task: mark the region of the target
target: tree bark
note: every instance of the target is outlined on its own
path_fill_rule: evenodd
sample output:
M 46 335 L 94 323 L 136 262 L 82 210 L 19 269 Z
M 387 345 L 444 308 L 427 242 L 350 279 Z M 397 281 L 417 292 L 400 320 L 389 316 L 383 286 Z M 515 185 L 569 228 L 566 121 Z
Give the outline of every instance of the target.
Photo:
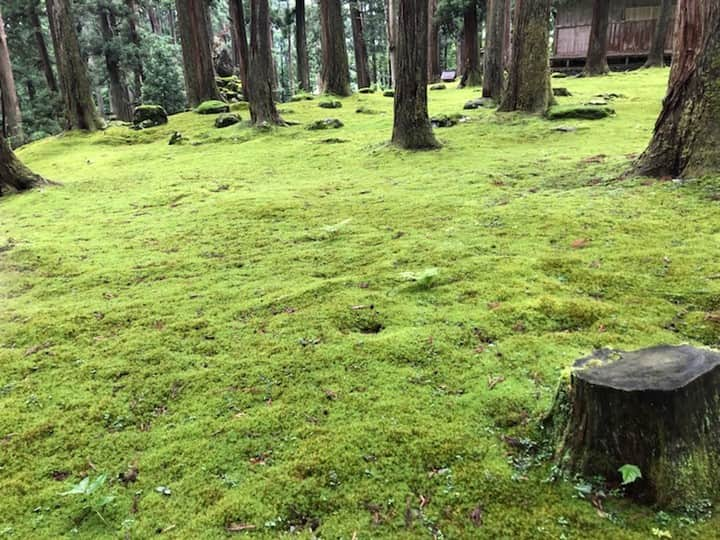
M 46 43 L 40 19 L 35 2 L 29 2 L 28 6 L 28 17 L 33 30 L 43 71 L 48 88 L 51 93 L 58 93 L 59 90 L 53 69 L 52 64 Z
M 0 195 L 7 191 L 25 191 L 46 182 L 43 178 L 33 172 L 18 159 L 10 147 L 6 139 L 0 134 Z
M 634 171 L 640 175 L 682 177 L 717 174 L 720 170 L 720 113 L 720 5 L 713 0 L 680 0 L 677 13 L 677 22 L 674 40 L 674 54 L 668 93 L 666 97 L 649 146 L 636 163 Z
M 483 95 L 499 101 L 502 95 L 504 83 L 504 44 L 505 30 L 506 0 L 489 0 L 488 7 L 486 42 L 484 58 Z
M 113 17 L 109 7 L 100 7 L 98 11 L 99 22 L 104 44 L 104 53 L 106 68 L 108 73 L 111 109 L 117 118 L 123 121 L 128 122 L 132 121 L 133 113 L 133 109 L 130 103 L 129 92 L 124 80 L 124 75 L 120 67 L 120 61 L 116 47 L 112 47 L 112 42 L 115 36 L 115 27 L 113 23 Z
M 143 65 L 140 49 L 141 49 L 141 42 L 138 30 L 138 12 L 136 0 L 126 0 L 126 4 L 128 12 L 128 38 L 135 48 L 132 61 L 133 65 L 134 85 L 133 91 L 134 99 L 139 104 L 142 100 L 142 88 L 144 76 Z
M 588 76 L 596 76 L 608 74 L 609 70 L 607 59 L 609 18 L 610 12 L 610 0 L 594 0 L 592 22 L 585 68 L 583 73 Z
M 215 74 L 212 56 L 209 14 L 207 0 L 176 0 L 176 5 L 183 61 L 186 89 L 188 100 L 191 107 L 195 107 L 204 101 L 221 99 L 215 80 Z
M 229 0 L 229 9 L 231 21 L 231 28 L 235 60 L 238 66 L 243 87 L 243 92 L 247 100 L 248 73 L 249 65 L 249 52 L 244 12 L 244 8 L 242 0 Z
M 394 124 L 392 138 L 392 143 L 404 149 L 421 150 L 438 148 L 439 144 L 434 136 L 428 116 L 427 99 L 428 4 L 426 0 L 399 0 L 397 44 L 397 72 L 394 102 Z
M 515 37 L 512 41 L 511 60 L 508 81 L 500 109 L 502 111 L 521 111 L 529 113 L 545 113 L 552 101 L 551 94 L 549 63 L 549 36 L 550 0 L 516 0 L 513 32 Z
M 511 59 L 512 37 L 512 4 L 511 0 L 506 0 L 505 25 L 503 51 L 503 61 L 504 69 L 509 69 Z
M 339 96 L 347 96 L 351 95 L 349 70 L 340 0 L 320 0 L 320 18 L 322 58 L 321 81 L 321 92 L 333 94 Z
M 440 26 L 436 20 L 436 16 L 438 5 L 438 0 L 429 0 L 428 27 L 428 82 L 432 83 L 440 80 L 442 70 L 440 62 L 440 35 L 439 37 Z
M 5 30 L 4 21 L 0 12 L 0 88 L 2 103 L 3 125 L 3 135 L 16 142 L 21 143 L 23 138 L 22 119 L 10 57 Z
M 309 61 L 307 43 L 307 36 L 305 12 L 305 0 L 296 0 L 296 9 L 295 13 L 296 23 L 296 50 L 298 78 L 300 89 L 305 92 L 311 92 Z
M 358 88 L 366 88 L 370 86 L 370 75 L 368 65 L 368 56 L 366 43 L 363 30 L 363 15 L 360 4 L 357 0 L 350 0 L 350 6 L 351 24 L 352 28 L 357 79 Z
M 75 129 L 93 131 L 101 127 L 102 123 L 95 109 L 86 65 L 82 56 L 76 31 L 76 24 L 71 11 L 69 0 L 46 0 L 48 14 L 58 69 L 61 91 L 63 97 L 66 129 L 71 130 Z
M 152 33 L 159 35 L 163 34 L 162 33 L 162 28 L 159 17 L 158 17 L 156 8 L 153 6 L 147 6 L 147 13 Z
M 665 67 L 665 45 L 674 9 L 674 4 L 673 0 L 661 0 L 659 17 L 656 23 L 653 39 L 647 60 L 644 67 L 648 68 L 653 67 Z
M 252 124 L 256 126 L 273 125 L 285 125 L 276 108 L 273 96 L 274 85 L 273 80 L 273 60 L 268 37 L 270 22 L 270 14 L 268 0 L 250 0 L 251 10 L 251 31 L 249 57 L 248 98 Z
M 471 87 L 482 85 L 482 75 L 479 57 L 479 47 L 478 20 L 476 0 L 472 0 L 464 7 L 463 16 L 462 49 L 462 73 L 460 87 L 472 86 Z
M 396 55 L 397 41 L 397 29 L 398 15 L 397 4 L 398 0 L 385 0 L 386 29 L 388 48 L 388 56 L 390 67 L 390 80 L 394 89 L 396 83 L 397 61 Z

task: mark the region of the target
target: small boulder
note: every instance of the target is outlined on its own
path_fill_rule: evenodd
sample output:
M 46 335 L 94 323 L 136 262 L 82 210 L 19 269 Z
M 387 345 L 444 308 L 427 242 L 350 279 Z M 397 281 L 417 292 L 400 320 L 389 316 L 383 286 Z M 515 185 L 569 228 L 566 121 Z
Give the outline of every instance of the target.
M 572 126 L 568 126 L 562 125 L 564 126 L 560 126 L 553 128 L 553 131 L 564 133 L 570 133 L 575 132 L 577 131 L 577 127 Z
M 379 114 L 379 112 L 375 110 L 368 108 L 364 106 L 360 106 L 362 107 L 357 108 L 355 112 L 358 114 L 366 114 L 370 115 Z
M 182 142 L 184 140 L 182 135 L 179 131 L 175 131 L 171 136 L 169 140 L 168 145 L 175 145 Z
M 466 102 L 464 106 L 464 110 L 472 110 L 482 108 L 494 108 L 497 106 L 494 100 L 490 98 L 478 98 Z
M 358 91 L 358 93 L 363 94 L 370 94 L 375 93 L 375 88 L 370 87 L 366 87 L 364 88 L 360 88 Z
M 566 88 L 562 87 L 557 87 L 559 88 L 553 88 L 553 95 L 556 97 L 571 97 L 572 93 Z
M 309 130 L 316 130 L 337 129 L 341 128 L 345 125 L 338 119 L 334 118 L 326 118 L 328 119 L 314 121 L 306 128 Z
M 342 108 L 342 103 L 339 101 L 334 101 L 330 100 L 332 101 L 326 101 L 320 102 L 318 106 L 321 108 L 328 109 L 337 109 Z
M 447 89 L 447 88 L 446 84 L 440 83 L 439 84 L 435 84 L 430 86 L 430 90 L 433 91 L 438 91 Z
M 202 103 L 195 109 L 196 113 L 205 115 L 214 114 L 226 113 L 230 112 L 230 108 L 228 104 L 224 102 L 217 100 L 210 100 Z
M 241 118 L 238 114 L 232 113 L 221 113 L 216 117 L 215 122 L 215 128 L 223 128 L 231 126 L 236 124 L 240 122 Z
M 162 106 L 148 104 L 136 107 L 133 117 L 133 124 L 144 128 L 162 125 L 168 123 L 168 114 Z
M 442 114 L 434 116 L 430 119 L 431 125 L 435 128 L 445 128 L 452 127 L 458 124 L 464 117 L 461 115 L 454 115 L 450 116 Z
M 392 98 L 396 95 L 395 94 L 394 90 L 386 90 L 383 92 L 383 96 Z
M 595 120 L 606 118 L 616 113 L 611 107 L 601 106 L 573 105 L 575 106 L 559 106 L 551 108 L 547 114 L 549 120 L 574 119 Z

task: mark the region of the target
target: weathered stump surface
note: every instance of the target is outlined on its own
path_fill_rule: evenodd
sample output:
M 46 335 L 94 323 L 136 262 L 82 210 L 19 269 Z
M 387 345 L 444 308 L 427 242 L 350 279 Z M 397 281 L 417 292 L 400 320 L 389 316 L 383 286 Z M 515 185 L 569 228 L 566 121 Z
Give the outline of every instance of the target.
M 714 499 L 720 488 L 720 353 L 686 346 L 659 346 L 634 352 L 602 350 L 575 362 L 569 381 L 559 392 L 548 423 L 556 438 L 559 463 L 566 472 L 586 477 L 601 476 L 611 480 L 619 477 L 618 468 L 626 464 L 637 465 L 641 470 L 644 478 L 630 488 L 637 496 L 665 507 L 680 507 L 702 499 Z

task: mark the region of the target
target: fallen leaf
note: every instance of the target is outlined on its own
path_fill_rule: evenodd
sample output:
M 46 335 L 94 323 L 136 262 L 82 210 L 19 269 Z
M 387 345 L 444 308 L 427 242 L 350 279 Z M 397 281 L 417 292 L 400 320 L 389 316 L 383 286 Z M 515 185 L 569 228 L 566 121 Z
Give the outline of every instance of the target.
M 581 249 L 587 247 L 590 243 L 590 239 L 582 238 L 578 239 L 574 240 L 571 244 L 572 249 Z

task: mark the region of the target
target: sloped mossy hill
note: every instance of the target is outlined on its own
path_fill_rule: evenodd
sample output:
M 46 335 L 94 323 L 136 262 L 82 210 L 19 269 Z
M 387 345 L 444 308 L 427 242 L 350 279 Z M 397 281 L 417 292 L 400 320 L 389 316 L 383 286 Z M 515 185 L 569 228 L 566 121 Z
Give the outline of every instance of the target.
M 283 115 L 300 125 L 262 133 L 242 123 L 217 131 L 214 116 L 186 113 L 170 117 L 168 125 L 136 133 L 119 127 L 96 135 L 70 134 L 25 146 L 18 154 L 38 172 L 64 185 L 0 199 L 0 479 L 2 535 L 32 539 L 133 537 L 224 538 L 242 525 L 254 527 L 246 536 L 256 538 L 300 537 L 357 538 L 518 538 L 648 539 L 654 527 L 679 537 L 713 538 L 720 521 L 697 522 L 699 507 L 679 516 L 663 516 L 614 496 L 602 502 L 607 518 L 578 496 L 573 483 L 546 483 L 550 472 L 541 455 L 524 453 L 539 416 L 549 407 L 561 369 L 596 347 L 630 348 L 698 340 L 711 345 L 720 342 L 717 179 L 680 182 L 621 179 L 631 160 L 647 144 L 665 88 L 666 69 L 601 78 L 563 81 L 574 95 L 562 104 L 584 103 L 599 93 L 623 93 L 615 117 L 591 122 L 564 120 L 577 131 L 559 134 L 551 121 L 482 109 L 466 112 L 471 121 L 437 133 L 445 146 L 440 152 L 413 154 L 389 148 L 393 102 L 379 93 L 350 97 L 332 114 L 344 123 L 342 145 L 325 144 L 329 134 L 304 129 L 319 116 L 317 101 L 293 103 Z M 85 476 L 109 475 L 102 493 L 116 496 L 99 520 L 73 496 L 59 496 Z M 456 115 L 477 93 L 452 88 L 430 94 L 431 115 Z M 166 144 L 175 131 L 183 134 L 183 145 Z M 382 114 L 355 114 L 361 106 Z

